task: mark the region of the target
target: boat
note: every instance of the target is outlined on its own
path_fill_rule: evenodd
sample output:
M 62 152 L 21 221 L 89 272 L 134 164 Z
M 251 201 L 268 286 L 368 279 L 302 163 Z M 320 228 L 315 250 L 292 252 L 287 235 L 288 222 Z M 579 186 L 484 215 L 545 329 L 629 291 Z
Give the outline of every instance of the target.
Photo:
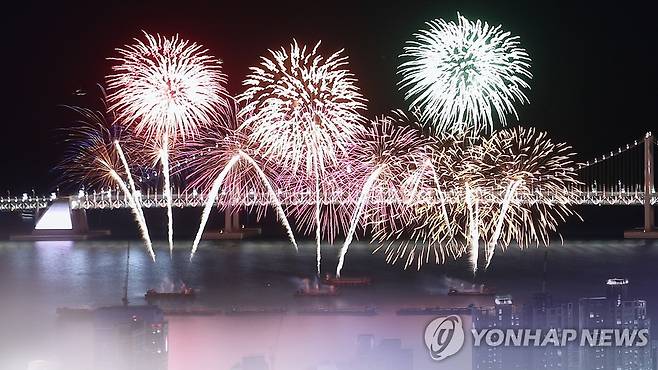
M 338 296 L 340 293 L 336 287 L 331 285 L 325 287 L 317 286 L 306 286 L 297 290 L 295 293 L 295 297 L 323 297 Z
M 366 286 L 371 285 L 372 281 L 371 277 L 336 277 L 327 273 L 322 280 L 324 284 L 336 286 Z
M 496 290 L 492 288 L 484 287 L 486 286 L 481 286 L 479 290 L 459 290 L 455 288 L 450 288 L 447 295 L 452 296 L 493 296 L 496 294 Z
M 372 316 L 377 314 L 376 308 L 372 306 L 366 306 L 362 307 L 352 307 L 338 308 L 320 307 L 304 308 L 299 310 L 297 314 L 304 315 L 339 315 L 362 316 Z
M 196 293 L 194 289 L 185 287 L 179 291 L 175 292 L 159 292 L 154 289 L 149 289 L 145 294 L 145 298 L 147 301 L 160 300 L 174 300 L 185 299 L 187 300 L 196 298 Z

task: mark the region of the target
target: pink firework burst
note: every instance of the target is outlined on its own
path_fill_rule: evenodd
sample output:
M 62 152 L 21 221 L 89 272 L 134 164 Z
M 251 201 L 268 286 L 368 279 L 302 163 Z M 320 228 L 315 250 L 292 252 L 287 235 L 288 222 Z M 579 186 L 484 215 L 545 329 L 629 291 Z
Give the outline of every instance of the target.
M 284 170 L 274 161 L 262 157 L 255 149 L 255 145 L 250 141 L 248 128 L 239 128 L 239 119 L 236 115 L 236 109 L 230 107 L 224 123 L 201 130 L 195 139 L 188 141 L 176 155 L 178 163 L 184 163 L 183 168 L 187 171 L 188 188 L 197 190 L 204 194 L 210 193 L 213 182 L 231 159 L 242 154 L 247 155 L 255 161 L 268 179 L 272 180 L 274 188 L 278 189 L 274 180 L 278 178 Z M 267 194 L 267 188 L 252 164 L 246 161 L 242 160 L 235 163 L 225 177 L 220 192 L 217 197 L 217 204 L 223 209 L 229 205 L 238 206 L 251 206 L 256 208 L 258 216 L 262 216 L 268 202 L 261 199 L 262 195 Z
M 398 111 L 391 116 L 375 119 L 366 130 L 357 135 L 349 154 L 349 161 L 358 169 L 352 180 L 353 184 L 357 183 L 360 190 L 345 241 L 341 250 L 337 272 L 339 276 L 350 243 L 359 223 L 372 227 L 376 240 L 379 235 L 393 232 L 408 223 L 412 211 L 411 203 L 415 197 L 413 176 L 429 161 L 428 153 L 430 140 L 423 135 L 419 128 L 412 125 L 405 115 Z
M 194 140 L 188 142 L 181 154 L 180 162 L 185 162 L 190 171 L 190 187 L 200 188 L 208 195 L 197 234 L 192 247 L 192 257 L 195 252 L 208 219 L 213 203 L 217 203 L 227 212 L 236 207 L 256 208 L 258 217 L 262 216 L 269 206 L 273 207 L 278 218 L 286 230 L 293 245 L 297 246 L 292 230 L 285 214 L 280 198 L 281 193 L 274 180 L 283 169 L 275 161 L 264 159 L 249 138 L 248 126 L 241 128 L 237 104 L 233 101 L 222 125 L 202 131 Z

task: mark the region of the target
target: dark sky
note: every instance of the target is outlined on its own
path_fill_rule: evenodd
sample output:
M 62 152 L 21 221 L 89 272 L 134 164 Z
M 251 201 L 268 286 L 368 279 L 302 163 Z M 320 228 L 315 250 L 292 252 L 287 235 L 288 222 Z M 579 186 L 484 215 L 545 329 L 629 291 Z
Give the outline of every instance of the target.
M 142 29 L 167 35 L 178 33 L 183 37 L 202 43 L 224 62 L 231 92 L 240 93 L 243 76 L 267 49 L 286 45 L 294 38 L 310 44 L 322 38 L 325 52 L 345 48 L 350 57 L 351 67 L 368 99 L 371 117 L 404 105 L 397 89 L 395 71 L 404 41 L 426 21 L 436 18 L 456 19 L 457 10 L 470 19 L 478 18 L 497 24 L 519 36 L 533 60 L 530 105 L 519 107 L 520 122 L 549 131 L 552 137 L 569 142 L 586 159 L 631 141 L 649 130 L 658 131 L 656 101 L 658 28 L 653 9 L 635 2 L 576 4 L 572 1 L 522 2 L 464 1 L 413 1 L 345 2 L 308 0 L 304 2 L 273 1 L 266 3 L 243 1 L 195 3 L 191 1 L 151 2 L 140 5 L 111 3 L 78 5 L 57 1 L 40 4 L 21 1 L 3 12 L 3 116 L 0 191 L 27 192 L 34 188 L 39 192 L 51 191 L 56 185 L 58 175 L 51 170 L 61 158 L 63 146 L 57 129 L 69 125 L 71 118 L 59 104 L 85 104 L 97 95 L 94 87 L 111 69 L 106 58 L 114 55 L 114 49 L 139 36 Z M 91 92 L 87 97 L 74 96 L 76 88 Z

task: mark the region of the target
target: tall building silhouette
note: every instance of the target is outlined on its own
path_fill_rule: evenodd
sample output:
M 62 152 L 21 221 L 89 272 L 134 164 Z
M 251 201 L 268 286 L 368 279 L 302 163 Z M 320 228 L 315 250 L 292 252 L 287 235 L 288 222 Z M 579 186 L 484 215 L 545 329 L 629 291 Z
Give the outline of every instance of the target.
M 650 329 L 650 320 L 647 315 L 647 306 L 645 300 L 628 298 L 628 279 L 609 279 L 606 284 L 606 296 L 602 297 L 580 298 L 579 303 L 579 329 L 626 329 L 633 330 Z M 619 346 L 604 347 L 600 346 L 585 346 L 580 348 L 580 354 L 581 368 L 586 369 L 615 370 L 653 370 L 653 363 L 650 345 L 642 347 L 636 346 L 623 347 Z
M 93 314 L 94 336 L 94 369 L 99 370 L 167 370 L 168 363 L 167 323 L 164 318 L 163 312 L 157 306 L 123 306 L 105 307 L 95 310 Z
M 493 307 L 476 307 L 472 308 L 473 326 L 476 330 L 491 329 L 539 329 L 544 333 L 554 329 L 561 340 L 565 329 L 576 329 L 580 332 L 585 329 L 607 329 L 632 330 L 650 329 L 650 320 L 647 314 L 647 305 L 645 300 L 628 298 L 629 281 L 625 279 L 609 279 L 606 283 L 606 296 L 580 298 L 577 304 L 569 303 L 555 303 L 551 295 L 544 291 L 535 295 L 521 308 L 513 304 L 510 297 L 498 297 Z M 656 362 L 658 342 L 645 346 L 580 346 L 578 341 L 573 341 L 564 346 L 533 346 L 523 347 L 505 346 L 489 347 L 484 343 L 473 348 L 473 369 L 482 370 L 496 369 L 551 370 L 658 370 Z
M 530 358 L 526 349 L 501 346 L 495 347 L 491 347 L 484 345 L 473 348 L 473 369 L 482 370 L 491 370 L 495 369 L 504 370 L 510 370 L 514 369 L 527 370 L 530 365 Z M 483 307 L 473 308 L 472 313 L 473 319 L 473 327 L 478 330 L 487 329 L 520 329 L 522 326 L 522 310 L 513 303 L 511 297 L 497 297 L 493 307 Z
M 523 326 L 532 329 L 540 329 L 545 332 L 549 330 L 556 330 L 560 341 L 562 338 L 564 329 L 574 329 L 577 325 L 577 311 L 572 303 L 554 303 L 550 294 L 544 293 L 539 293 L 534 295 L 532 301 L 528 304 L 524 306 Z M 580 369 L 578 346 L 577 343 L 571 343 L 563 347 L 550 346 L 542 347 L 533 347 L 529 349 L 531 360 L 531 369 L 573 370 Z

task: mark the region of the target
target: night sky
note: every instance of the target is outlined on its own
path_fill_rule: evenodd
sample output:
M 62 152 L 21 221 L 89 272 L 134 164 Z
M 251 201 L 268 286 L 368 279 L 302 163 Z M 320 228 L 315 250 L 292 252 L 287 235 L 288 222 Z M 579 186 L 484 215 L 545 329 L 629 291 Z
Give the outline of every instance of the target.
M 64 146 L 59 128 L 71 125 L 71 117 L 60 104 L 90 105 L 98 97 L 96 86 L 110 71 L 110 63 L 106 58 L 114 55 L 114 49 L 140 36 L 140 30 L 167 35 L 177 34 L 207 46 L 213 54 L 223 60 L 231 93 L 241 93 L 241 81 L 249 69 L 267 49 L 286 45 L 294 38 L 305 44 L 323 40 L 324 52 L 345 48 L 364 95 L 369 99 L 370 117 L 405 105 L 397 88 L 396 65 L 404 43 L 426 21 L 436 18 L 455 19 L 458 11 L 470 19 L 478 18 L 499 25 L 518 36 L 532 58 L 532 90 L 527 94 L 532 104 L 518 107 L 521 124 L 535 126 L 550 132 L 552 137 L 571 143 L 584 159 L 603 153 L 642 136 L 648 130 L 658 131 L 656 101 L 658 28 L 653 9 L 626 0 L 609 7 L 605 2 L 577 5 L 571 1 L 523 2 L 505 3 L 489 1 L 476 2 L 440 1 L 343 2 L 311 0 L 297 3 L 278 1 L 260 3 L 247 1 L 194 3 L 190 1 L 171 3 L 79 5 L 56 1 L 40 4 L 20 1 L 11 9 L 3 9 L 3 110 L 0 191 L 47 193 L 57 186 L 57 173 L 52 169 L 61 158 Z M 73 95 L 76 88 L 88 91 L 86 97 Z

